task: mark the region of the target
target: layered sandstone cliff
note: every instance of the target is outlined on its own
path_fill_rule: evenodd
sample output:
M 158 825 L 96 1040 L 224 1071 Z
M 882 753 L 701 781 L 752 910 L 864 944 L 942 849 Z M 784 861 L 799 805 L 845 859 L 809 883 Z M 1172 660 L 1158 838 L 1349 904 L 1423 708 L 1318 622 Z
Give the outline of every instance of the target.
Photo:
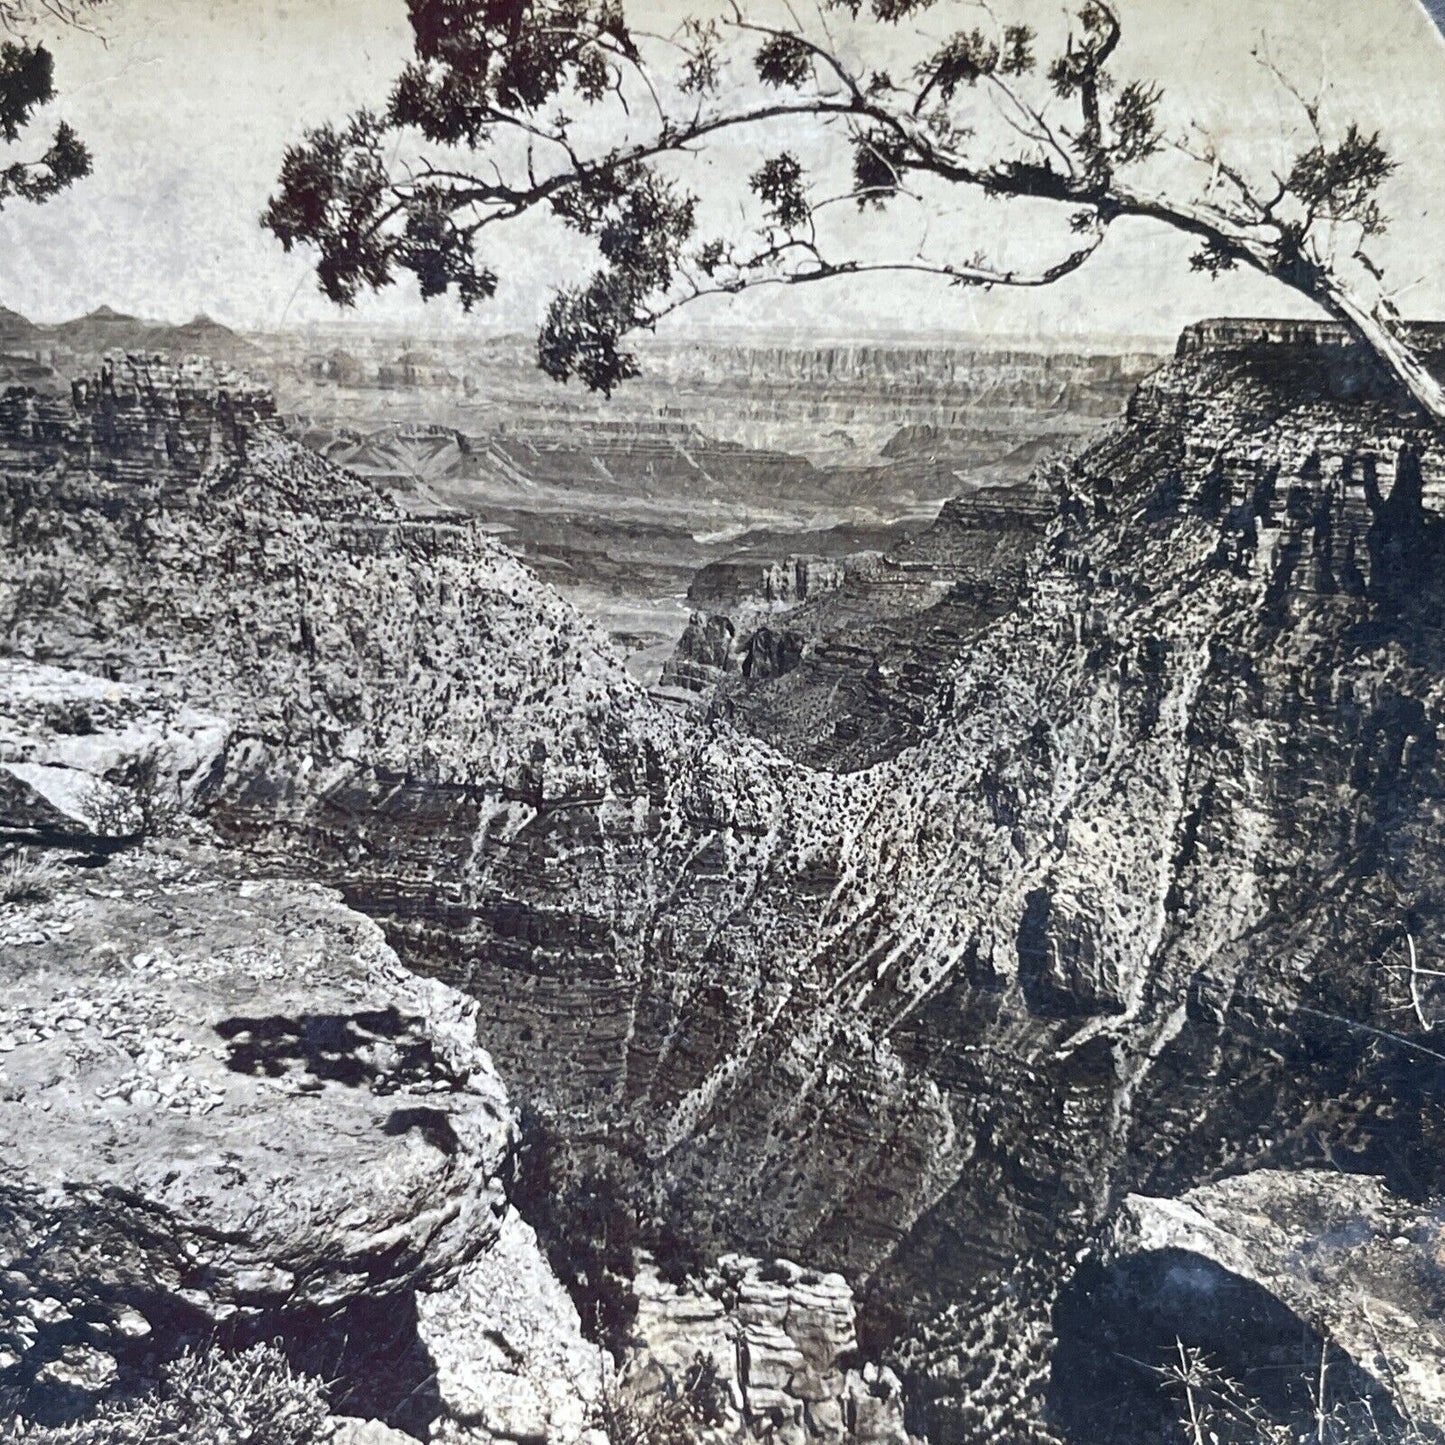
M 1055 467 L 1044 467 L 1026 484 L 977 488 L 944 504 L 934 522 L 889 553 L 862 552 L 832 562 L 791 557 L 781 564 L 723 563 L 701 570 L 688 597 L 697 609 L 662 674 L 663 687 L 688 690 L 734 726 L 807 765 L 848 772 L 891 758 L 920 740 L 947 689 L 948 674 L 958 655 L 982 629 L 1019 603 L 1031 557 L 1057 507 Z
M 1437 1023 L 1435 983 L 1408 965 L 1440 932 L 1441 597 L 1433 498 L 1445 453 L 1434 430 L 1372 387 L 1339 389 L 1309 351 L 1250 346 L 1194 349 L 1140 387 L 1126 420 L 1067 467 L 1059 510 L 1023 573 L 1016 602 L 945 648 L 915 742 L 886 762 L 845 775 L 799 766 L 716 718 L 689 726 L 629 685 L 608 647 L 494 545 L 461 523 L 409 524 L 360 484 L 268 436 L 176 498 L 118 521 L 118 495 L 87 472 L 6 473 L 4 616 L 9 647 L 40 659 L 78 652 L 128 682 L 162 677 L 238 723 L 237 779 L 211 813 L 228 834 L 341 883 L 412 965 L 468 992 L 501 1073 L 586 1153 L 626 1152 L 649 1211 L 714 1254 L 783 1254 L 865 1285 L 862 1342 L 897 1363 L 919 1424 L 943 1439 L 1024 1438 L 1046 1429 L 1060 1292 L 1126 1191 L 1168 1198 L 1232 1171 L 1331 1163 L 1423 1197 L 1443 1194 L 1429 1037 Z
M 68 397 L 29 387 L 10 387 L 0 399 L 0 460 L 31 467 L 39 456 L 68 459 L 113 477 L 144 484 L 172 475 L 193 478 L 228 456 L 243 457 L 247 436 L 275 419 L 275 407 L 269 390 L 239 372 L 198 357 L 175 362 L 154 356 L 117 352 L 108 356 L 97 374 L 75 382 Z
M 5 468 L 0 520 L 9 541 L 0 586 L 7 651 L 38 661 L 60 661 L 121 682 L 163 683 L 237 723 L 231 793 L 249 778 L 259 791 L 258 817 L 282 816 L 293 790 L 307 804 L 358 772 L 397 784 L 423 776 L 457 790 L 494 788 L 527 798 L 603 789 L 615 720 L 635 708 L 637 691 L 599 635 L 475 525 L 460 517 L 414 521 L 383 494 L 260 424 L 242 436 L 221 425 L 227 410 L 216 395 L 194 420 L 217 431 L 217 444 L 200 476 L 151 466 L 139 482 L 109 462 L 130 457 L 127 441 L 100 444 L 102 454 L 38 445 Z M 85 404 L 76 404 L 65 426 L 88 438 Z

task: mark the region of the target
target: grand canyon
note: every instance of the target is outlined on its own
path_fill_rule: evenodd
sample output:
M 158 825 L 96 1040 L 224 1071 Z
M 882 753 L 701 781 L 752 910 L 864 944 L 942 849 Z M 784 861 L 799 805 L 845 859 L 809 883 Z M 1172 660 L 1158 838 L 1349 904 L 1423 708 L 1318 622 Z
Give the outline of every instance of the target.
M 93 317 L 71 361 L 33 329 L 0 404 L 5 714 L 0 744 L 0 825 L 11 851 L 0 921 L 12 975 L 3 1015 L 3 1378 L 29 1418 L 54 1431 L 212 1338 L 239 1355 L 268 1347 L 332 1381 L 331 1417 L 355 1439 L 580 1439 L 627 1399 L 710 1437 L 1146 1442 L 1164 1438 L 1178 1412 L 1169 1359 L 1207 1357 L 1261 1428 L 1313 1430 L 1324 1369 L 1332 1414 L 1392 1440 L 1433 1439 L 1445 1422 L 1445 1339 L 1439 1323 L 1438 968 L 1441 446 L 1343 334 L 1322 323 L 1215 322 L 1187 329 L 1172 356 L 846 348 L 666 350 L 623 416 L 561 407 L 503 355 L 444 376 L 393 381 L 231 336 L 224 360 L 176 359 Z M 387 420 L 401 394 L 433 419 Z
M 190 0 L 0 0 L 0 870 L 0 1445 L 1445 1445 L 1445 279 L 1438 258 L 1445 14 L 1425 0 Z

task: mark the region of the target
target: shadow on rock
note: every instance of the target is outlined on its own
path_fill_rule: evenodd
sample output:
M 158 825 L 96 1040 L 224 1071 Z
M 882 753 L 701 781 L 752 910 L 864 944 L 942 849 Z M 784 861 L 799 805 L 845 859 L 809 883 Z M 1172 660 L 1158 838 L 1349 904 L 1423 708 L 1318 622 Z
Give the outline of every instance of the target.
M 354 1013 L 303 1014 L 298 1016 L 234 1017 L 216 1025 L 216 1031 L 229 1043 L 228 1067 L 239 1073 L 280 1078 L 300 1071 L 316 1090 L 328 1082 L 369 1089 L 376 1094 L 389 1094 L 419 1084 L 455 1086 L 458 1081 L 443 1060 L 437 1057 L 422 1020 L 392 1008 Z
M 1206 1419 L 1218 1440 L 1305 1439 L 1396 1442 L 1437 1437 L 1413 1431 L 1378 1380 L 1324 1339 L 1311 1325 L 1260 1286 L 1184 1249 L 1163 1249 L 1113 1263 L 1086 1267 L 1061 1297 L 1054 1314 L 1058 1340 L 1049 1393 L 1049 1416 L 1069 1439 L 1083 1445 L 1140 1445 L 1179 1437 L 1181 1419 Z M 1322 1366 L 1325 1382 L 1323 1417 L 1317 1412 Z

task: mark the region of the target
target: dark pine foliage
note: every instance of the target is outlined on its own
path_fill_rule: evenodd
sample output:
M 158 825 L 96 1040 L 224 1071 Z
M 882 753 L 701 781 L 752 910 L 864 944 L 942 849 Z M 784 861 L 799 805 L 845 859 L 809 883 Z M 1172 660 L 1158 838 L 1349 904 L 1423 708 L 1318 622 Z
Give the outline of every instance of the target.
M 0 135 L 12 146 L 20 141 L 37 111 L 55 99 L 53 57 L 45 45 L 11 40 L 0 43 Z M 38 159 L 12 161 L 0 165 L 0 204 L 12 198 L 41 204 L 91 172 L 91 156 L 73 129 L 63 121 L 55 127 L 49 146 Z
M 494 296 L 502 277 L 480 248 L 504 224 L 533 211 L 548 214 L 595 246 L 600 264 L 590 277 L 558 288 L 538 340 L 538 364 L 553 377 L 607 393 L 639 369 L 625 339 L 699 297 L 895 270 L 936 275 L 954 286 L 1045 286 L 1085 264 L 1117 219 L 1136 216 L 1182 230 L 1198 244 L 1193 266 L 1213 275 L 1243 264 L 1303 293 L 1347 322 L 1429 409 L 1445 417 L 1445 394 L 1410 363 L 1409 339 L 1394 323 L 1385 298 L 1359 305 L 1336 263 L 1380 277 L 1360 246 L 1387 224 L 1376 195 L 1395 167 L 1379 138 L 1351 125 L 1338 140 L 1325 137 L 1318 105 L 1305 105 L 1311 137 L 1260 182 L 1213 152 L 1197 155 L 1164 133 L 1161 90 L 1149 77 L 1115 78 L 1122 23 L 1108 0 L 1079 0 L 1066 36 L 1045 44 L 1031 27 L 983 12 L 952 34 L 936 0 L 826 0 L 818 7 L 751 12 L 747 0 L 696 0 L 714 11 L 687 16 L 665 36 L 646 30 L 647 7 L 614 0 L 408 0 L 414 52 L 382 107 L 311 131 L 287 152 L 263 222 L 286 246 L 313 249 L 320 288 L 340 305 L 410 274 L 426 299 L 452 293 L 466 310 Z M 1050 201 L 1063 209 L 1062 237 L 1043 236 L 1055 259 L 1029 268 L 990 264 L 977 249 L 933 259 L 880 219 L 872 256 L 819 223 L 827 206 L 845 199 L 871 215 L 938 194 L 940 182 L 996 200 Z M 729 134 L 773 153 L 743 183 L 720 168 L 722 234 L 700 235 L 698 201 L 668 173 L 676 157 L 698 155 Z M 852 174 L 841 179 L 775 142 L 786 131 L 838 134 Z M 12 115 L 27 116 L 25 97 L 48 89 L 48 70 L 7 55 L 2 68 L 22 90 Z M 1197 164 L 1187 195 L 1149 165 L 1166 149 Z M 915 59 L 884 73 L 853 60 L 902 43 L 912 43 Z M 63 145 L 54 158 L 62 173 L 71 153 Z

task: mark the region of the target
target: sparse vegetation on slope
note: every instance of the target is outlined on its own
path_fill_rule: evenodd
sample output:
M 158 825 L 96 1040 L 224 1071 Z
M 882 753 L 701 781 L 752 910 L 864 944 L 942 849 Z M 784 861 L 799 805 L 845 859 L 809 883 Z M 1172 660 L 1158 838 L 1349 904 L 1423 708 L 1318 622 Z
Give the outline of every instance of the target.
M 148 1392 L 107 1401 L 89 1415 L 66 1425 L 48 1426 L 12 1419 L 0 1421 L 0 1440 L 7 1445 L 321 1445 L 330 1435 L 326 1389 L 322 1381 L 294 1370 L 277 1344 L 262 1343 L 233 1354 L 213 1348 L 189 1350 L 162 1368 L 159 1382 Z
M 52 856 L 40 850 L 17 848 L 6 857 L 0 857 L 0 904 L 42 902 L 48 898 L 59 872 L 58 866 Z

